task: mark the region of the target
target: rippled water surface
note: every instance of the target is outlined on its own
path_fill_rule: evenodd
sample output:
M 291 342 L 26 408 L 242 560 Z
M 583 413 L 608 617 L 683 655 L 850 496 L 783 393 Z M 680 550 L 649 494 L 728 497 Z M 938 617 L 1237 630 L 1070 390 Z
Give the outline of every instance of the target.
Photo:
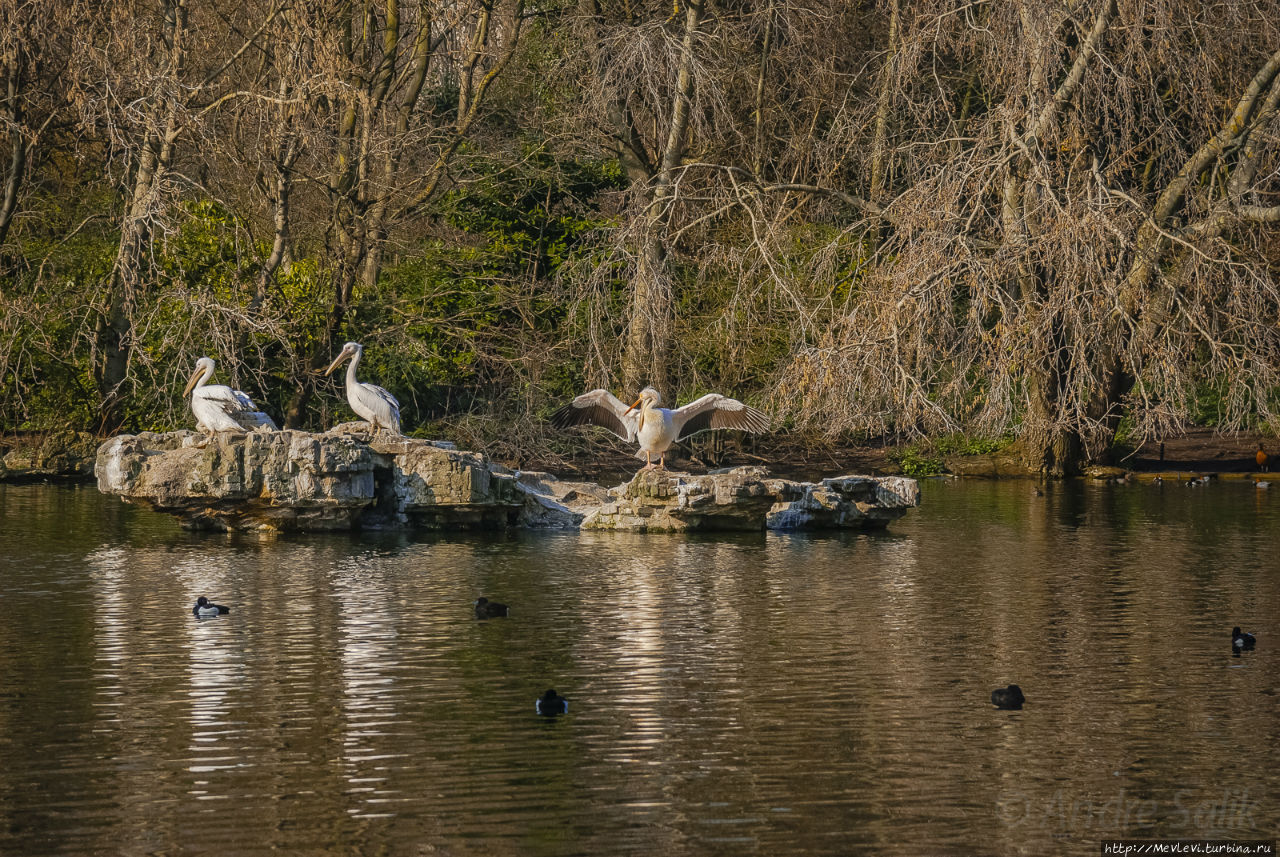
M 884 534 L 691 537 L 582 534 L 300 536 L 274 539 L 181 531 L 170 519 L 128 507 L 87 487 L 0 486 L 0 854 L 633 854 L 1097 854 L 1103 837 L 1276 839 L 1280 820 L 1280 669 L 1280 491 L 1227 483 L 1198 487 L 1051 485 L 1038 497 L 1027 482 L 926 482 L 921 505 Z M 534 698 L 552 686 L 571 701 L 569 714 L 550 720 L 534 714 Z M 993 710 L 990 689 L 1016 681 L 1029 698 L 1023 711 Z M 470 602 L 482 594 L 513 605 L 510 619 L 476 622 Z M 1233 658 L 1228 633 L 1236 623 L 1259 633 L 1258 651 Z M 189 607 L 201 593 L 233 608 L 229 616 L 197 621 Z

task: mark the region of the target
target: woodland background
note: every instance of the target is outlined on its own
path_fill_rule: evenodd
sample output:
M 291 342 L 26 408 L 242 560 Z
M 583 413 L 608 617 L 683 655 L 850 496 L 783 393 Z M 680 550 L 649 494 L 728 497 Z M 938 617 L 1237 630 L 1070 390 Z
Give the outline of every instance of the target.
M 789 437 L 819 441 L 959 436 L 974 444 L 1013 444 L 1030 467 L 1057 474 L 1190 423 L 1276 434 L 1280 420 L 1280 0 L 279 0 L 0 0 L 0 431 L 23 432 L 70 426 L 102 433 L 191 425 L 180 391 L 198 355 L 218 360 L 217 381 L 243 389 L 286 425 L 315 428 L 350 417 L 337 384 L 318 375 L 348 338 L 366 345 L 362 374 L 400 398 L 406 430 L 507 456 L 556 447 L 544 417 L 574 394 L 602 385 L 624 397 L 651 383 L 675 401 L 716 390 L 765 408 Z

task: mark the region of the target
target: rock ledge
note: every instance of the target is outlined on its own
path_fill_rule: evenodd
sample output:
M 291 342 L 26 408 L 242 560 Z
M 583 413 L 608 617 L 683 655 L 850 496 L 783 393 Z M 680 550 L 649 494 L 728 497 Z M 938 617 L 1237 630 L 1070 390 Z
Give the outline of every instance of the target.
M 228 530 L 315 531 L 361 528 L 504 528 L 605 529 L 647 532 L 731 530 L 880 529 L 920 502 L 917 481 L 901 477 L 843 476 L 810 483 L 771 478 L 762 467 L 742 467 L 700 475 L 643 470 L 627 483 L 608 490 L 593 483 L 560 481 L 550 474 L 507 470 L 479 454 L 456 450 L 452 444 L 408 438 L 376 438 L 345 424 L 325 434 L 290 431 L 219 434 L 210 439 L 190 431 L 116 436 L 99 447 L 95 466 L 99 491 L 179 517 L 184 527 Z

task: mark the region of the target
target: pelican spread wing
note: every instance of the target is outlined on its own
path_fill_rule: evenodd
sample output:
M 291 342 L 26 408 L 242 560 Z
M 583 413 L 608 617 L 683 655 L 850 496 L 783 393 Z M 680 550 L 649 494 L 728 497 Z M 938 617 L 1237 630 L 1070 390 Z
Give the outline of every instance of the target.
M 765 414 L 737 400 L 718 394 L 710 394 L 675 410 L 661 407 L 661 394 L 652 387 L 645 387 L 633 405 L 628 406 L 605 390 L 597 389 L 578 397 L 552 414 L 550 421 L 558 430 L 585 423 L 605 427 L 624 441 L 639 443 L 637 457 L 645 459 L 647 468 L 653 468 L 652 455 L 659 455 L 658 467 L 665 467 L 665 452 L 676 442 L 703 431 L 714 429 L 733 429 L 751 432 L 766 432 L 769 428 L 769 421 Z
M 581 395 L 552 414 L 550 420 L 555 429 L 563 429 L 579 425 L 596 425 L 607 429 L 626 442 L 635 442 L 638 425 L 638 412 L 629 410 L 627 405 L 604 389 L 596 389 Z
M 672 411 L 672 420 L 677 430 L 676 441 L 683 440 L 700 432 L 713 429 L 733 429 L 756 433 L 768 432 L 769 420 L 765 414 L 735 399 L 712 393 Z

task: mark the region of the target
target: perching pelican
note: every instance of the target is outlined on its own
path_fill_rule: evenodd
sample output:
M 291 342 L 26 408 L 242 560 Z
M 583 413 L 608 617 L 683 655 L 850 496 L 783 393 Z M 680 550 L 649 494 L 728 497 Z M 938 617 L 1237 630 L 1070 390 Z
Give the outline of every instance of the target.
M 208 357 L 202 357 L 197 360 L 192 375 L 183 392 L 184 397 L 191 393 L 191 409 L 197 420 L 197 429 L 207 433 L 226 431 L 241 433 L 261 428 L 275 430 L 279 428 L 268 415 L 260 411 L 246 394 L 224 385 L 206 385 L 216 369 L 214 361 Z
M 551 423 L 558 429 L 585 424 L 599 425 L 611 431 L 624 441 L 640 443 L 636 457 L 646 459 L 646 469 L 653 469 L 652 454 L 660 454 L 659 467 L 665 469 L 665 452 L 676 442 L 710 429 L 735 429 L 756 433 L 768 432 L 769 422 L 765 414 L 734 399 L 718 394 L 708 394 L 675 410 L 660 407 L 662 397 L 653 387 L 646 387 L 630 407 L 603 389 L 594 390 L 578 397 L 552 414 Z
M 382 427 L 396 435 L 400 435 L 400 407 L 394 396 L 382 387 L 357 381 L 356 370 L 364 349 L 359 343 L 347 342 L 340 353 L 326 371 L 326 376 L 332 373 L 346 358 L 352 357 L 346 373 L 345 385 L 348 402 L 355 413 L 368 421 L 374 434 Z

